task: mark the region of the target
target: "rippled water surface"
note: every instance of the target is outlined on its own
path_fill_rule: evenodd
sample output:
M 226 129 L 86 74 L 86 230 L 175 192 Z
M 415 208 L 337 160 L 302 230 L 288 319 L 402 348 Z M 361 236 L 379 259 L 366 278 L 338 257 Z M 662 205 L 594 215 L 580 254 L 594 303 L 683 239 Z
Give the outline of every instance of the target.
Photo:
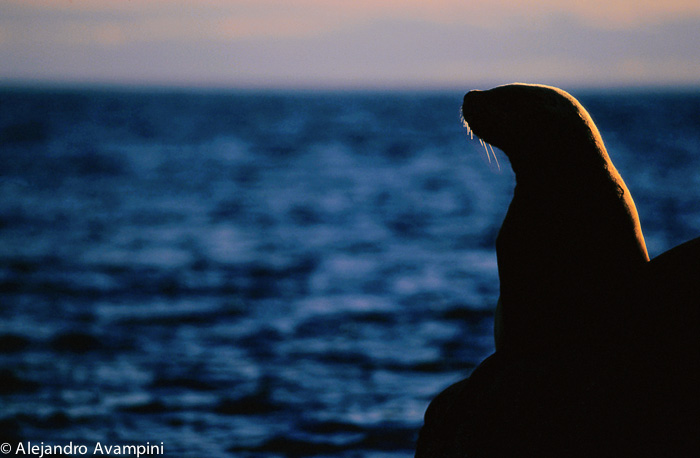
M 424 410 L 438 391 L 464 377 L 492 351 L 492 310 L 499 293 L 494 241 L 511 196 L 513 178 L 503 154 L 500 172 L 487 162 L 479 144 L 468 140 L 459 121 L 460 93 L 230 93 L 183 91 L 34 90 L 0 89 L 0 443 L 163 444 L 166 457 L 276 457 L 280 456 L 411 457 Z M 596 120 L 613 159 L 635 197 L 651 256 L 700 234 L 700 93 L 607 92 L 576 94 Z

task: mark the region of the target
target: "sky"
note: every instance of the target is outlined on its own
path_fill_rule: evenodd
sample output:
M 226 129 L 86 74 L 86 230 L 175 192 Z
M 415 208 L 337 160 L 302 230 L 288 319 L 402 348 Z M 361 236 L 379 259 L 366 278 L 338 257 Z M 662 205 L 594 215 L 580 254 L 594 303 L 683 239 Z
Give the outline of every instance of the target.
M 0 83 L 72 83 L 251 88 L 423 88 L 459 87 L 478 83 L 495 85 L 516 81 L 571 86 L 700 86 L 700 0 L 443 0 L 0 0 Z

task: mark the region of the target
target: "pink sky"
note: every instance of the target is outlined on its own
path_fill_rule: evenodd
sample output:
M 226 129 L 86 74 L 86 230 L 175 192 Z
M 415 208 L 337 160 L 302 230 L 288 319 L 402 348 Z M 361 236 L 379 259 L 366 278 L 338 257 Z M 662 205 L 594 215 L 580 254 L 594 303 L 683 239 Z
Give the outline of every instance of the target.
M 205 0 L 0 0 L 0 80 L 192 85 L 290 87 L 451 87 L 476 82 L 495 83 L 525 81 L 564 85 L 700 85 L 700 3 L 696 0 L 605 0 L 570 2 L 550 0 L 431 1 L 365 0 L 257 0 L 239 1 Z

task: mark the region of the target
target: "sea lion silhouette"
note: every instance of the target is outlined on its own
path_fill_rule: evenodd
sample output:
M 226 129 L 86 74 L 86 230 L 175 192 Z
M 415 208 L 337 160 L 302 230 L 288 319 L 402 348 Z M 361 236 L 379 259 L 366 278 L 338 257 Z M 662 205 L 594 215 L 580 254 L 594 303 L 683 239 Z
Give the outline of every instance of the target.
M 675 248 L 649 262 L 639 220 L 631 194 L 610 160 L 594 122 L 578 101 L 561 89 L 539 85 L 512 84 L 485 91 L 471 91 L 465 95 L 462 112 L 465 123 L 479 138 L 501 149 L 508 157 L 516 177 L 515 192 L 496 242 L 501 293 L 496 320 L 496 352 L 484 361 L 468 378 L 447 388 L 430 403 L 417 445 L 416 458 L 485 457 L 695 456 L 700 446 L 699 366 L 700 238 Z
M 471 91 L 464 97 L 463 116 L 470 129 L 483 140 L 501 149 L 509 158 L 516 177 L 514 196 L 496 241 L 501 295 L 496 346 L 511 351 L 526 351 L 532 348 L 574 344 L 580 346 L 601 345 L 591 340 L 610 335 L 608 326 L 617 326 L 630 311 L 619 309 L 619 295 L 649 259 L 636 210 L 631 194 L 609 158 L 600 135 L 590 116 L 577 100 L 560 89 L 539 85 L 512 84 L 485 91 Z

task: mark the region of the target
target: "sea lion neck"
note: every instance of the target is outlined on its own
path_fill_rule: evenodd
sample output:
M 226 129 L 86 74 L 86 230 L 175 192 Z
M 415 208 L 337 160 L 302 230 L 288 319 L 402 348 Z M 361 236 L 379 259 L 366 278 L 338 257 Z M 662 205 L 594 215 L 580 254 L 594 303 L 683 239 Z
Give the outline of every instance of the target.
M 544 157 L 540 154 L 527 148 L 505 151 L 515 175 L 516 183 L 530 187 L 547 186 L 560 189 L 585 185 L 586 183 L 598 181 L 600 177 L 609 175 L 609 170 L 613 167 L 604 148 L 594 142 L 577 147 L 568 145 L 558 148 L 543 146 L 538 148 L 546 148 L 553 153 Z

